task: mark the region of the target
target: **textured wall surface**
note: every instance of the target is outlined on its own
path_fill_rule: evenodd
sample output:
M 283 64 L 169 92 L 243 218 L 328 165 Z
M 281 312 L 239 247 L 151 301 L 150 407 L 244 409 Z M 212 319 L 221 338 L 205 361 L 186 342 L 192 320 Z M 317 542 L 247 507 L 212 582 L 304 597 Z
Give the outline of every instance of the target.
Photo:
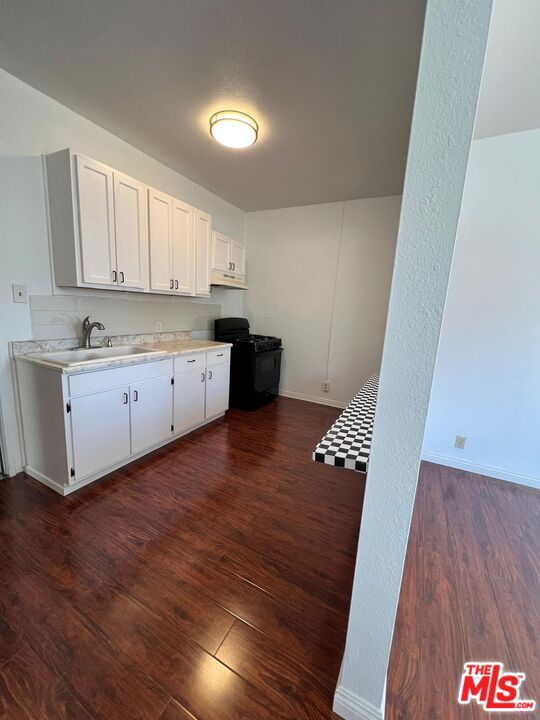
M 491 0 L 445 1 L 429 0 L 428 4 L 390 302 L 372 450 L 359 541 L 359 547 L 344 662 L 334 708 L 345 718 L 380 717 L 383 711 L 385 681 L 415 492 L 427 409 L 472 134 L 491 11 Z

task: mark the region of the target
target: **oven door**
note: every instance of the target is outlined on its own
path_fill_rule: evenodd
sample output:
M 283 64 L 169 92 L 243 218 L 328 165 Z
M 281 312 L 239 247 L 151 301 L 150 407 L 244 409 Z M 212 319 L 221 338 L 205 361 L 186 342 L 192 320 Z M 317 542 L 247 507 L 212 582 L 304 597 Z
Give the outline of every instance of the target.
M 272 390 L 276 392 L 279 386 L 280 376 L 282 348 L 278 348 L 280 349 L 267 351 L 255 354 L 254 388 L 255 392 L 262 393 Z

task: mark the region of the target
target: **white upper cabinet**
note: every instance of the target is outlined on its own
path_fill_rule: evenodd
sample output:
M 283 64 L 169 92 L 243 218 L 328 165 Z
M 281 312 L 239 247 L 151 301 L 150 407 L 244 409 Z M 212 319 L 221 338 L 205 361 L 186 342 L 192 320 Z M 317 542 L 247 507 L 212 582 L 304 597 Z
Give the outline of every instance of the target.
M 231 262 L 230 257 L 231 239 L 224 235 L 214 230 L 213 237 L 213 260 L 212 265 L 213 269 L 227 272 L 231 270 L 230 264 Z
M 174 288 L 175 293 L 191 295 L 194 293 L 194 209 L 189 205 L 181 201 L 173 199 L 172 204 L 172 277 L 174 281 Z
M 81 155 L 74 156 L 68 149 L 46 156 L 47 189 L 55 279 L 58 286 L 105 287 L 110 289 L 143 290 L 148 289 L 148 254 L 146 198 L 143 184 L 103 164 Z
M 231 269 L 234 274 L 238 275 L 245 276 L 246 253 L 244 244 L 233 239 L 230 246 L 230 253 Z
M 46 156 L 46 175 L 55 280 L 57 286 L 101 288 L 208 297 L 210 293 L 211 273 L 211 216 L 180 200 L 152 188 L 101 163 L 66 149 Z M 228 266 L 230 249 L 226 248 Z
M 215 230 L 212 235 L 212 282 L 216 284 L 234 287 L 245 287 L 246 261 L 246 251 L 244 243 L 229 237 Z
M 148 252 L 146 210 L 146 196 L 145 187 L 140 183 L 125 175 L 114 171 L 113 175 L 116 252 L 117 281 L 120 286 L 143 290 L 147 287 L 148 267 Z
M 82 156 L 76 156 L 77 183 L 82 264 L 82 278 L 85 283 L 110 286 L 117 284 L 116 263 L 116 250 L 114 218 L 113 173 L 108 167 Z
M 195 294 L 206 296 L 210 295 L 210 254 L 211 232 L 211 216 L 195 208 L 194 213 L 195 258 Z
M 149 223 L 150 267 L 150 289 L 159 292 L 172 292 L 174 284 L 172 270 L 172 198 L 150 188 L 148 192 Z
M 150 289 L 153 291 L 179 295 L 209 295 L 209 286 L 204 284 L 204 290 L 200 293 L 195 286 L 197 251 L 196 253 L 195 216 L 196 212 L 193 207 L 183 202 L 150 188 L 148 192 L 149 212 L 150 276 Z M 206 278 L 209 273 L 208 256 L 206 262 Z M 210 216 L 205 216 L 210 222 Z

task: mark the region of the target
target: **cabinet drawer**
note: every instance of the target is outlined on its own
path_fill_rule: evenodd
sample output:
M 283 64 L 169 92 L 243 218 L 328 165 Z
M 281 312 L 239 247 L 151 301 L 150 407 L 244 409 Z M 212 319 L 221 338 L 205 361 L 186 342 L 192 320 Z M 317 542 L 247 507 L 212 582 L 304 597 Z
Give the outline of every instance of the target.
M 179 356 L 174 358 L 174 371 L 179 372 L 190 371 L 196 369 L 205 369 L 205 352 L 200 353 L 195 353 Z
M 226 347 L 206 352 L 206 358 L 207 366 L 209 366 L 225 362 L 230 362 L 230 347 Z
M 71 397 L 81 396 L 150 379 L 173 374 L 173 363 L 172 358 L 168 359 L 118 367 L 109 369 L 91 371 L 78 374 L 69 377 L 69 393 Z

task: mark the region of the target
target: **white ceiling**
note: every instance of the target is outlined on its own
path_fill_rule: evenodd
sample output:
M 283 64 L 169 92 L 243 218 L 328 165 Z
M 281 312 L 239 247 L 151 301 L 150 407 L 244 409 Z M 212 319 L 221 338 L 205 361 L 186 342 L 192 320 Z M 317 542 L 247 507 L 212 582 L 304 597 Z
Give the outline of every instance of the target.
M 475 131 L 476 138 L 540 128 L 540 0 L 495 0 L 493 9 Z
M 18 77 L 246 211 L 339 200 L 400 194 L 402 189 L 425 5 L 423 0 L 156 0 L 0 0 L 0 66 Z M 235 151 L 218 146 L 208 134 L 208 117 L 219 109 L 241 109 L 253 115 L 260 123 L 259 142 L 249 150 Z

